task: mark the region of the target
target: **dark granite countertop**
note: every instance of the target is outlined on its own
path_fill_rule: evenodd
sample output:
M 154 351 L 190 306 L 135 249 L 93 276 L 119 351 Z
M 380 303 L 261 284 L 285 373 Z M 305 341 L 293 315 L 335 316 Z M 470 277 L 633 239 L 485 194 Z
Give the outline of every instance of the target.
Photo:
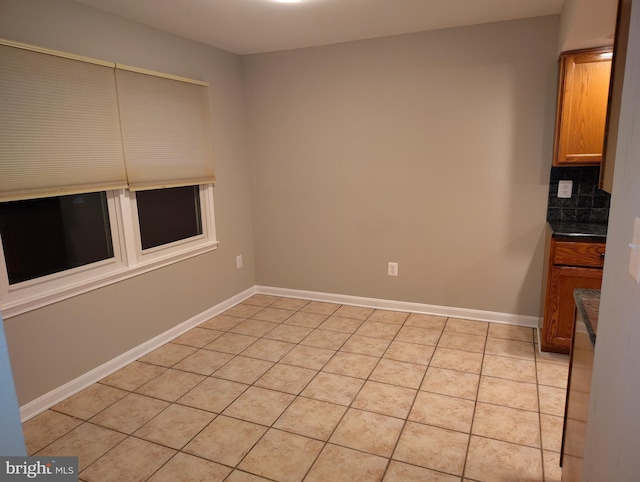
M 589 238 L 599 240 L 606 240 L 607 232 L 607 224 L 587 223 L 548 221 L 553 237 Z
M 595 345 L 597 331 L 600 299 L 600 290 L 586 289 L 574 289 L 574 299 L 577 307 L 581 314 L 593 345 Z
M 607 232 L 607 224 L 587 223 L 564 222 L 554 221 L 548 221 L 553 237 L 565 237 L 586 238 L 606 240 Z

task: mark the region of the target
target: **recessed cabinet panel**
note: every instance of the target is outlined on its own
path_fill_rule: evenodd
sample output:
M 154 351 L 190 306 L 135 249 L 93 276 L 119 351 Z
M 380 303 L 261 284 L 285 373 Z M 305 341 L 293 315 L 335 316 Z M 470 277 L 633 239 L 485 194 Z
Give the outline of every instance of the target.
M 599 165 L 602 160 L 611 67 L 612 49 L 608 47 L 604 48 L 567 52 L 562 54 L 560 60 L 560 80 L 559 84 L 554 159 L 553 166 L 572 166 Z

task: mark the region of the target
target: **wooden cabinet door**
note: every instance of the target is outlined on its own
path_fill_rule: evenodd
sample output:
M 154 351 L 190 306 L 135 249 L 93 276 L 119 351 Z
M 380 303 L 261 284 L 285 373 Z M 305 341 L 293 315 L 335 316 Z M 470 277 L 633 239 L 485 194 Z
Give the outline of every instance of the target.
M 560 63 L 560 80 L 559 84 L 554 160 L 553 166 L 590 165 L 597 165 L 601 163 L 603 149 L 611 67 L 611 48 L 570 52 L 562 55 Z
M 541 346 L 542 350 L 568 354 L 570 350 L 573 328 L 575 305 L 573 294 L 573 290 L 577 288 L 600 289 L 602 278 L 602 270 L 598 269 L 561 266 L 552 266 L 549 275 L 547 290 L 546 304 L 544 316 Z

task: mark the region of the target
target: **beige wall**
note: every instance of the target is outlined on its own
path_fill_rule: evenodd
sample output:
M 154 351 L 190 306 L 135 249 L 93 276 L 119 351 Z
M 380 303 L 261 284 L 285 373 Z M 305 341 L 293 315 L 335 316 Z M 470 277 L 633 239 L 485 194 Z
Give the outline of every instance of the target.
M 64 51 L 203 80 L 209 82 L 212 112 L 217 181 L 214 191 L 217 233 L 221 245 L 216 251 L 115 284 L 56 304 L 4 320 L 20 405 L 24 404 L 104 363 L 203 311 L 255 285 L 244 115 L 245 110 L 240 59 L 235 55 L 143 26 L 66 0 L 0 0 L 0 37 Z M 245 268 L 236 270 L 235 256 L 243 254 Z
M 257 284 L 535 316 L 539 314 L 543 244 L 554 121 L 558 16 L 361 41 L 322 47 L 244 57 Z M 387 277 L 387 261 L 399 262 L 399 277 Z

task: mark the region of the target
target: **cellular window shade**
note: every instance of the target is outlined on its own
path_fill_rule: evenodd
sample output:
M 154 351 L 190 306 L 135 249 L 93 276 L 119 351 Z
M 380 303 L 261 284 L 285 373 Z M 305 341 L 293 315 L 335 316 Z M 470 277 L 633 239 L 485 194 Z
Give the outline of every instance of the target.
M 129 187 L 132 191 L 213 183 L 215 179 L 212 150 L 208 92 L 206 84 L 190 82 L 148 73 L 117 65 L 116 74 L 125 158 Z
M 4 201 L 126 188 L 126 174 L 123 155 L 114 70 L 114 64 L 98 64 L 0 43 L 0 201 Z

